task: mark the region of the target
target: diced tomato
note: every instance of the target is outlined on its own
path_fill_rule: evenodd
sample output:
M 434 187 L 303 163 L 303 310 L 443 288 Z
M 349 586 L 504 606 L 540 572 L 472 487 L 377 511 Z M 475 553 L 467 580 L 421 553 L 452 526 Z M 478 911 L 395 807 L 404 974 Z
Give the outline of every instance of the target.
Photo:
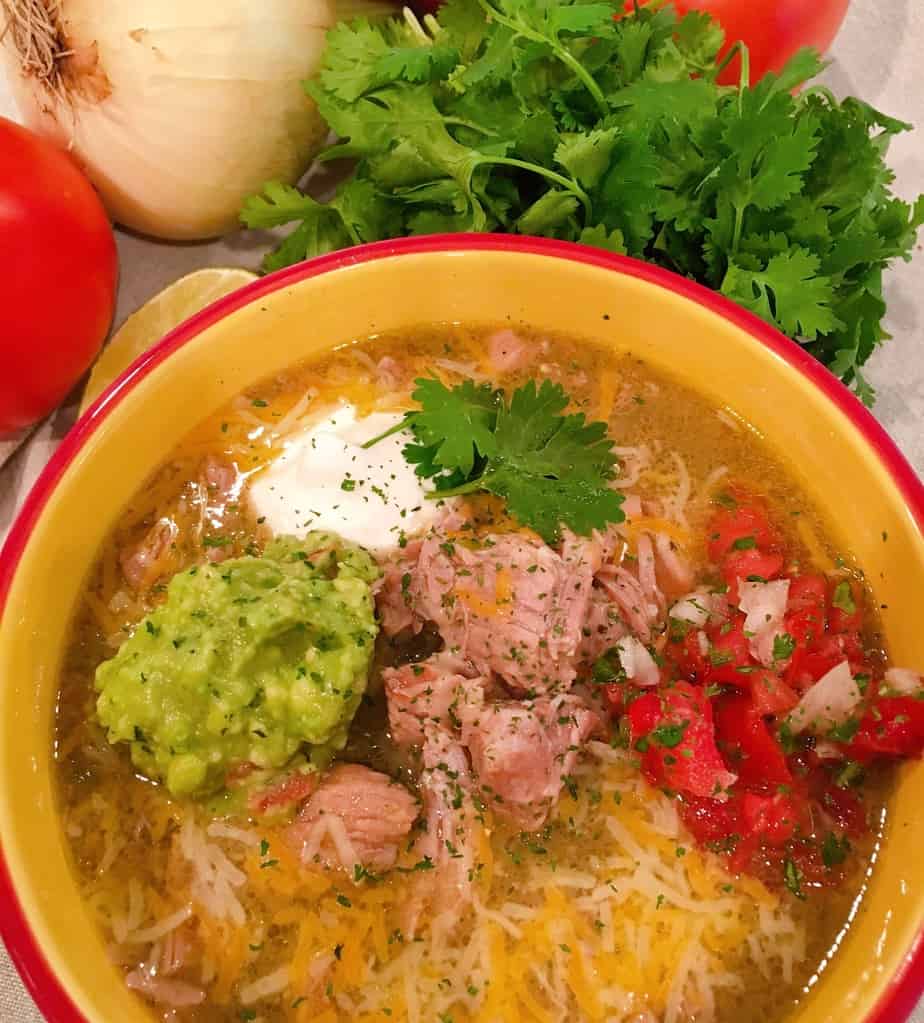
M 621 713 L 647 780 L 678 795 L 680 815 L 697 842 L 723 855 L 731 871 L 746 871 L 775 887 L 787 886 L 797 894 L 842 883 L 850 867 L 825 852 L 825 840 L 859 836 L 868 830 L 867 809 L 857 792 L 846 786 L 845 761 L 917 756 L 924 753 L 924 701 L 911 696 L 881 696 L 863 645 L 863 589 L 853 580 L 813 574 L 790 576 L 783 630 L 787 655 L 768 668 L 752 657 L 743 613 L 736 609 L 740 580 L 786 578 L 786 551 L 762 500 L 731 487 L 736 507 L 715 513 L 709 531 L 709 553 L 727 585 L 729 612 L 722 623 L 672 628 L 664 651 L 667 662 L 660 687 L 642 692 L 623 685 L 603 693 L 614 713 Z M 797 752 L 786 756 L 771 718 L 781 718 L 798 704 L 801 694 L 846 659 L 855 678 L 868 676 L 861 719 L 852 740 L 820 745 L 797 743 Z
M 863 612 L 863 596 L 860 586 L 853 580 L 842 579 L 830 581 L 828 600 L 828 621 L 829 631 L 833 633 L 857 632 L 862 628 Z
M 787 612 L 796 613 L 807 611 L 818 611 L 823 624 L 824 614 L 827 601 L 827 582 L 824 576 L 817 574 L 805 574 L 792 577 L 788 594 Z
M 765 552 L 779 551 L 782 546 L 779 535 L 770 526 L 766 510 L 762 502 L 753 498 L 739 499 L 736 508 L 719 510 L 713 517 L 708 528 L 708 550 L 711 560 L 718 563 L 731 551 L 756 548 Z
M 845 659 L 850 663 L 853 674 L 862 674 L 868 671 L 865 661 L 865 655 L 858 633 L 842 633 L 837 635 L 827 634 L 807 649 L 797 650 L 784 673 L 785 682 L 802 692 L 820 679 L 830 670 Z
M 734 798 L 723 801 L 709 797 L 697 797 L 685 796 L 679 807 L 681 817 L 685 825 L 698 843 L 704 846 L 715 846 L 733 837 L 740 837 L 740 801 Z
M 700 630 L 690 628 L 680 641 L 671 642 L 668 646 L 668 653 L 673 659 L 680 675 L 687 679 L 701 682 L 705 680 L 707 669 L 706 656 L 702 649 L 700 637 L 706 635 Z
M 798 790 L 790 792 L 742 792 L 736 787 L 725 802 L 709 798 L 683 797 L 679 807 L 681 819 L 698 844 L 724 855 L 730 871 L 751 873 L 772 888 L 782 888 L 786 883 L 786 863 L 791 860 L 803 890 L 810 887 L 835 887 L 843 881 L 845 874 L 844 866 L 826 866 L 822 853 L 823 836 L 812 832 L 813 816 L 806 795 Z
M 752 700 L 756 711 L 763 716 L 771 715 L 778 716 L 787 713 L 799 702 L 799 695 L 782 679 L 772 671 L 761 668 L 747 676 Z
M 908 757 L 919 756 L 924 750 L 924 701 L 914 696 L 878 697 L 867 710 L 862 719 L 858 730 L 847 748 L 847 756 L 864 762 L 877 757 Z
M 822 794 L 819 802 L 828 815 L 842 828 L 846 830 L 851 836 L 860 836 L 868 831 L 868 824 L 866 808 L 857 794 L 852 790 L 829 783 Z
M 713 704 L 716 739 L 718 747 L 730 769 L 737 773 L 741 782 L 749 785 L 774 784 L 788 784 L 793 781 L 783 751 L 749 696 L 744 694 L 727 694 L 716 699 Z
M 716 746 L 711 703 L 703 688 L 679 681 L 659 694 L 647 694 L 633 702 L 628 711 L 632 743 L 642 753 L 642 769 L 651 784 L 698 796 L 714 796 L 722 794 L 735 778 L 727 769 Z
M 751 657 L 749 640 L 744 631 L 745 615 L 737 612 L 727 623 L 708 627 L 706 633 L 710 646 L 704 660 L 704 681 L 728 684 L 743 688 L 748 686 L 748 672 L 738 670 L 752 668 L 757 664 Z
M 815 803 L 841 828 L 858 837 L 868 830 L 866 810 L 862 801 L 855 791 L 837 784 L 834 779 L 843 767 L 842 762 L 836 761 L 833 765 L 820 759 L 812 749 L 805 749 L 789 758 L 790 767 L 796 780 L 796 787 L 805 793 L 806 798 Z
M 728 598 L 731 603 L 737 605 L 739 595 L 738 586 L 741 580 L 761 581 L 774 579 L 778 577 L 782 571 L 785 560 L 782 554 L 766 553 L 756 548 L 743 550 L 732 550 L 726 556 L 721 570 L 723 578 L 728 587 Z
M 784 630 L 793 638 L 797 647 L 806 647 L 817 641 L 825 632 L 827 621 L 827 584 L 825 578 L 819 575 L 806 575 L 790 578 L 790 584 Z
M 774 847 L 782 846 L 793 837 L 800 820 L 800 809 L 792 796 L 778 792 L 772 795 L 763 795 L 747 792 L 742 798 L 742 807 L 741 816 L 746 834 L 750 837 L 757 838 L 761 843 Z
M 646 736 L 657 727 L 662 718 L 661 701 L 657 692 L 648 692 L 632 702 L 628 710 L 631 732 L 631 738 L 633 743 Z

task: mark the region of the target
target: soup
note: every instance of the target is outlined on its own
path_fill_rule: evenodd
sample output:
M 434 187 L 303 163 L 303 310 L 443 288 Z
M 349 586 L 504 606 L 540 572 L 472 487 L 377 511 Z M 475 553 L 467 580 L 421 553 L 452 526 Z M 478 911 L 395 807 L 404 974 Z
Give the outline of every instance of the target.
M 55 737 L 61 811 L 81 891 L 127 984 L 151 1005 L 152 1018 L 181 1021 L 608 1020 L 639 1023 L 784 1019 L 834 949 L 857 904 L 885 816 L 889 760 L 920 753 L 924 731 L 919 674 L 889 667 L 861 569 L 839 550 L 787 471 L 745 424 L 628 355 L 521 327 L 438 325 L 357 343 L 252 387 L 193 431 L 121 515 L 87 584 L 61 681 Z

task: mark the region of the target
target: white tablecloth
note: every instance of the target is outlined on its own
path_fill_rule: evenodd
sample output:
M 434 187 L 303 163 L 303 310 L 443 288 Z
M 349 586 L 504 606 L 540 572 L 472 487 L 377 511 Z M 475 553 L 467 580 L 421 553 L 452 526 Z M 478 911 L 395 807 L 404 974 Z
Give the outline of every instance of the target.
M 919 134 L 899 138 L 893 145 L 891 160 L 897 172 L 897 191 L 907 199 L 924 189 L 924 78 L 919 57 L 924 51 L 924 4 L 919 0 L 853 0 L 850 14 L 833 49 L 834 62 L 826 77 L 837 94 L 854 93 L 888 113 L 921 126 Z M 924 316 L 924 255 L 919 244 L 917 263 L 896 267 L 888 277 L 889 328 L 895 337 L 875 355 L 868 372 L 879 396 L 875 412 L 919 473 L 924 472 L 924 355 L 921 347 Z M 120 233 L 119 242 L 122 271 L 117 322 L 170 281 L 191 270 L 207 265 L 239 265 L 255 268 L 261 251 L 258 241 L 243 234 L 218 242 L 180 247 L 158 244 Z M 27 445 L 0 469 L 0 541 L 4 535 L 23 497 L 60 438 L 74 420 L 72 404 L 60 411 L 38 429 Z M 42 1023 L 42 1019 L 23 990 L 15 972 L 0 945 L 0 1023 Z M 16 116 L 5 83 L 0 79 L 0 115 Z M 912 1023 L 924 1023 L 924 1005 L 916 1012 Z M 15 259 L 15 253 L 0 253 L 0 273 L 3 259 Z

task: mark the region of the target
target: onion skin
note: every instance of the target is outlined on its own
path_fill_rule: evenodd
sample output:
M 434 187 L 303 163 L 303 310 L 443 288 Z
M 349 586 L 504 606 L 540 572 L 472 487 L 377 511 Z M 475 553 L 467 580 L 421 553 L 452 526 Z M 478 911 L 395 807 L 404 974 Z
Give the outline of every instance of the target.
M 217 236 L 236 228 L 242 201 L 272 179 L 293 183 L 301 177 L 324 141 L 327 129 L 301 84 L 318 66 L 328 28 L 334 23 L 334 7 L 327 0 L 89 0 L 61 0 L 58 38 L 74 54 L 59 61 L 60 76 L 56 91 L 20 71 L 10 32 L 3 45 L 16 100 L 26 125 L 70 149 L 99 192 L 113 219 L 127 228 L 162 239 L 195 240 Z

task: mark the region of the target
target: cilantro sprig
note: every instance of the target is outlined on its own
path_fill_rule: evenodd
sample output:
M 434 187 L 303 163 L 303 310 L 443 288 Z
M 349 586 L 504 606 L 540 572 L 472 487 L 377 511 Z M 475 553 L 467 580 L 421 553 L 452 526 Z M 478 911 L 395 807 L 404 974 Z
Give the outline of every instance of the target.
M 653 261 L 721 292 L 793 337 L 870 403 L 874 395 L 860 368 L 884 338 L 882 272 L 892 259 L 909 258 L 924 215 L 924 198 L 909 204 L 893 196 L 886 156 L 889 140 L 910 127 L 853 98 L 839 100 L 821 85 L 802 87 L 824 68 L 816 53 L 802 50 L 781 72 L 747 86 L 747 52 L 743 50 L 740 86 L 717 85 L 723 32 L 707 15 L 693 11 L 680 19 L 669 4 L 645 5 L 626 15 L 622 0 L 449 0 L 434 17 L 340 23 L 330 31 L 322 69 L 307 89 L 339 139 L 320 159 L 354 158 L 355 170 L 326 204 L 277 182 L 246 202 L 241 218 L 249 227 L 297 226 L 263 264 L 269 270 L 359 242 L 443 231 L 502 231 L 578 241 Z
M 623 519 L 623 496 L 609 486 L 616 473 L 616 461 L 604 422 L 587 422 L 583 413 L 564 413 L 570 400 L 561 385 L 545 379 L 538 387 L 533 380 L 516 389 L 508 400 L 504 391 L 486 384 L 478 386 L 469 380 L 450 388 L 434 378 L 416 379 L 412 398 L 421 406 L 386 433 L 409 429 L 415 439 L 404 447 L 404 455 L 420 477 L 432 480 L 435 489 L 429 496 L 435 499 L 486 491 L 504 499 L 511 515 L 551 543 L 558 539 L 563 524 L 581 536 Z M 369 448 L 388 434 L 366 441 Z

